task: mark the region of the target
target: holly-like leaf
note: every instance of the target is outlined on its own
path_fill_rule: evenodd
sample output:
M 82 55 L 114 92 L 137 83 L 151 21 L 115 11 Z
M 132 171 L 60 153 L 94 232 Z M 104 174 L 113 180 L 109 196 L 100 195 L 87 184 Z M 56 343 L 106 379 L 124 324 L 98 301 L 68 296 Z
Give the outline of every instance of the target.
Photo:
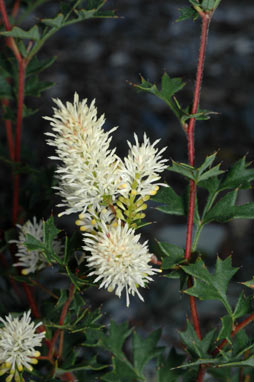
M 158 245 L 164 257 L 162 261 L 162 269 L 168 269 L 175 268 L 176 266 L 184 261 L 184 250 L 176 245 L 170 244 L 166 242 L 158 242 Z
M 181 365 L 185 358 L 185 355 L 181 354 L 178 354 L 174 348 L 172 348 L 168 355 L 167 360 L 166 358 L 165 360 L 163 356 L 160 357 L 158 361 L 157 374 L 157 381 L 160 382 L 176 382 L 178 377 L 182 374 L 182 370 L 176 369 L 177 367 Z
M 184 163 L 179 163 L 172 160 L 172 165 L 167 168 L 168 171 L 170 171 L 178 173 L 189 179 L 191 179 L 195 181 L 197 178 L 197 171 L 194 167 Z
M 144 367 L 148 361 L 160 355 L 163 349 L 162 347 L 157 347 L 157 344 L 160 338 L 161 334 L 161 330 L 159 329 L 154 331 L 151 335 L 144 339 L 140 337 L 137 333 L 133 333 L 133 358 L 135 370 L 136 370 L 138 375 L 142 376 L 142 374 Z
M 100 380 L 106 382 L 128 382 L 133 381 L 138 382 L 143 381 L 143 378 L 139 377 L 131 366 L 131 365 L 124 362 L 117 358 L 113 357 L 112 360 L 112 364 L 113 370 L 110 372 L 101 377 Z
M 152 199 L 153 201 L 164 204 L 163 205 L 163 206 L 156 207 L 156 209 L 162 212 L 173 215 L 184 215 L 185 211 L 184 210 L 184 203 L 182 197 L 181 197 L 174 191 L 172 187 L 161 187 L 158 192 Z
M 226 293 L 229 282 L 236 272 L 237 272 L 238 268 L 232 268 L 232 261 L 230 255 L 225 260 L 221 260 L 218 256 L 216 264 L 216 269 L 214 274 L 210 274 L 204 263 L 201 259 L 198 259 L 196 263 L 181 267 L 186 273 L 194 277 L 194 285 L 190 288 L 183 292 L 196 297 L 202 300 L 217 300 L 221 301 L 227 310 L 228 314 L 232 316 L 232 310 L 227 298 Z
M 42 92 L 53 86 L 54 83 L 49 81 L 40 81 L 37 75 L 32 75 L 27 79 L 25 89 L 25 94 L 29 96 L 33 96 L 38 97 L 41 95 L 41 91 Z
M 195 20 L 197 19 L 199 15 L 197 11 L 193 8 L 189 7 L 184 7 L 179 9 L 180 14 L 176 22 L 185 21 L 183 20 L 191 19 Z
M 246 157 L 243 157 L 233 165 L 234 166 L 230 169 L 225 178 L 221 184 L 220 189 L 222 190 L 226 189 L 239 188 L 249 188 L 250 186 L 250 182 L 254 180 L 254 168 L 248 168 L 250 165 L 250 163 L 246 163 Z
M 228 315 L 221 317 L 221 329 L 218 335 L 217 340 L 218 341 L 222 340 L 223 339 L 227 339 L 228 342 L 231 343 L 230 335 L 231 335 L 233 324 L 232 316 Z
M 126 359 L 126 358 L 122 350 L 123 345 L 128 336 L 131 334 L 132 330 L 128 328 L 128 323 L 126 322 L 119 324 L 118 324 L 111 320 L 110 324 L 109 331 L 108 335 L 101 333 L 100 339 L 103 346 L 111 352 L 117 357 L 121 359 Z
M 38 74 L 40 72 L 46 69 L 52 65 L 55 61 L 56 60 L 56 56 L 54 56 L 48 59 L 43 59 L 39 60 L 37 56 L 34 56 L 29 62 L 27 66 L 26 74 L 27 76 L 28 77 L 32 75 Z
M 23 39 L 33 40 L 37 41 L 40 39 L 40 35 L 38 26 L 36 25 L 34 25 L 30 30 L 26 31 L 22 29 L 19 27 L 15 26 L 9 31 L 0 32 L 1 35 L 11 37 Z
M 212 357 L 208 354 L 208 352 L 215 338 L 215 333 L 216 329 L 214 329 L 207 333 L 205 337 L 201 340 L 198 337 L 192 325 L 188 319 L 187 321 L 187 326 L 185 331 L 183 332 L 179 332 L 179 335 L 181 339 L 185 345 L 189 353 L 195 358 L 208 358 Z M 185 367 L 185 365 L 181 366 L 179 367 Z
M 182 89 L 185 85 L 180 78 L 170 78 L 167 73 L 164 73 L 162 77 L 161 84 L 161 90 L 159 90 L 157 86 L 147 81 L 141 76 L 141 84 L 133 84 L 137 89 L 143 91 L 148 92 L 156 96 L 165 102 L 170 108 L 179 120 L 181 120 L 181 118 L 185 113 L 180 107 L 179 103 L 176 101 L 175 97 L 173 98 L 174 94 Z
M 235 191 L 229 192 L 218 201 L 215 205 L 203 218 L 203 222 L 206 224 L 209 222 L 214 221 L 221 222 L 225 222 L 229 220 L 232 214 L 232 208 L 235 204 L 238 192 L 238 190 L 233 190 Z
M 252 296 L 250 296 L 246 297 L 243 292 L 242 292 L 239 297 L 235 307 L 235 309 L 233 313 L 233 319 L 236 320 L 236 319 L 252 312 L 253 310 L 252 304 L 253 300 Z M 244 284 L 243 282 L 242 284 Z
M 41 22 L 46 25 L 51 27 L 59 29 L 60 28 L 64 25 L 64 20 L 65 18 L 63 14 L 61 13 L 60 13 L 54 18 L 52 18 L 42 19 Z

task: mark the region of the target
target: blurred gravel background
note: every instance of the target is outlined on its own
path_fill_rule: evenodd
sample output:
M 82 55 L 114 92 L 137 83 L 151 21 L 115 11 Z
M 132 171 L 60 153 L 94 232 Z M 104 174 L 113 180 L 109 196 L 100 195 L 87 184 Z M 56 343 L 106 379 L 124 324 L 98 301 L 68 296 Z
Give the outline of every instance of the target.
M 138 83 L 140 73 L 149 81 L 159 83 L 164 70 L 172 77 L 180 76 L 187 84 L 180 94 L 180 100 L 184 106 L 191 103 L 199 45 L 200 22 L 185 21 L 177 24 L 178 9 L 188 4 L 187 0 L 108 0 L 108 9 L 117 9 L 118 19 L 110 20 L 92 20 L 66 28 L 52 38 L 41 52 L 41 57 L 57 56 L 57 62 L 43 74 L 43 79 L 54 81 L 56 85 L 44 94 L 43 98 L 32 102 L 40 108 L 40 113 L 25 121 L 23 138 L 27 148 L 25 155 L 30 154 L 31 144 L 40 163 L 46 166 L 52 165 L 45 159 L 51 152 L 44 142 L 43 133 L 48 127 L 41 115 L 51 115 L 51 97 L 58 97 L 65 101 L 72 100 L 75 90 L 82 98 L 95 99 L 100 114 L 105 113 L 107 119 L 106 129 L 119 125 L 113 144 L 118 146 L 119 155 L 126 155 L 126 139 L 132 140 L 134 131 L 141 137 L 146 130 L 152 141 L 161 137 L 161 147 L 167 145 L 167 156 L 178 161 L 187 161 L 186 144 L 184 134 L 174 116 L 164 103 L 152 96 L 136 92 L 129 82 Z M 248 153 L 248 159 L 253 161 L 254 125 L 254 73 L 253 69 L 254 57 L 254 5 L 252 0 L 239 1 L 223 0 L 211 23 L 205 72 L 201 98 L 201 107 L 218 113 L 207 122 L 199 122 L 196 131 L 196 163 L 201 163 L 205 156 L 219 149 L 218 160 L 223 161 L 222 168 L 228 168 L 233 161 Z M 146 304 L 133 298 L 130 309 L 125 309 L 124 302 L 102 291 L 90 295 L 91 302 L 106 302 L 104 309 L 118 320 L 127 318 L 146 332 L 163 324 L 163 343 L 177 343 L 178 339 L 175 328 L 182 329 L 188 308 L 187 299 L 177 293 L 178 281 L 159 278 L 144 294 Z M 201 246 L 213 263 L 215 252 L 225 257 L 233 250 L 234 265 L 243 265 L 243 271 L 239 271 L 239 280 L 247 280 L 252 276 L 254 268 L 254 255 L 253 224 L 241 220 L 225 226 L 211 226 L 204 235 Z M 184 246 L 184 220 L 163 216 L 155 211 L 150 218 L 159 222 L 143 232 L 146 238 L 152 233 L 157 237 Z M 202 326 L 220 324 L 214 320 L 222 307 L 211 301 L 209 305 L 199 304 Z M 51 1 L 43 8 L 39 8 L 35 17 L 52 16 L 55 12 L 55 2 Z M 167 180 L 179 193 L 184 185 L 179 178 L 171 175 Z M 244 191 L 240 196 L 244 202 L 253 200 L 252 191 Z M 233 285 L 231 292 L 234 299 L 235 288 L 238 294 L 238 287 Z M 212 244 L 214 253 L 208 252 Z

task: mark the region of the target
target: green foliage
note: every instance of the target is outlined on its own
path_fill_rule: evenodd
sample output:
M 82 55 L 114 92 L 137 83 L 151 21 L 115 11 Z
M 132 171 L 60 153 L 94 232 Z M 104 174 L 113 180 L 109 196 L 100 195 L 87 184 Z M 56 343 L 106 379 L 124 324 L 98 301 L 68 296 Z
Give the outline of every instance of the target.
M 182 354 L 178 354 L 174 348 L 172 348 L 169 353 L 167 358 L 166 360 L 163 356 L 159 357 L 158 361 L 157 374 L 157 378 L 158 382 L 173 382 L 177 381 L 178 377 L 182 375 L 183 371 L 179 369 L 175 369 L 182 364 L 186 356 Z
M 183 249 L 176 246 L 177 245 L 170 244 L 166 242 L 158 242 L 159 249 L 160 249 L 163 256 L 162 265 L 162 269 L 166 270 L 167 269 L 173 269 L 177 267 L 178 265 L 184 261 L 184 251 Z
M 173 188 L 169 186 L 167 187 L 162 187 L 158 192 L 152 199 L 153 201 L 164 204 L 162 206 L 156 207 L 156 209 L 167 214 L 176 215 L 184 215 L 185 213 L 184 202 L 183 198 L 176 193 L 173 189 Z
M 127 328 L 129 326 L 125 323 L 121 324 L 117 324 L 111 321 L 108 335 L 106 334 L 100 333 L 100 339 L 99 343 L 113 354 L 112 363 L 112 371 L 103 376 L 102 380 L 107 382 L 112 381 L 133 381 L 137 382 L 146 380 L 143 371 L 145 366 L 151 359 L 156 358 L 161 355 L 163 348 L 157 346 L 160 336 L 161 331 L 159 330 L 154 331 L 151 335 L 144 339 L 134 332 L 132 335 L 132 354 L 133 364 L 128 360 L 122 349 L 123 346 L 127 338 L 131 334 L 132 330 Z
M 210 112 L 205 110 L 199 110 L 195 115 L 190 113 L 190 107 L 182 108 L 179 103 L 175 96 L 175 94 L 183 88 L 186 84 L 179 78 L 170 78 L 168 74 L 164 73 L 162 77 L 161 82 L 160 91 L 155 84 L 150 83 L 141 76 L 141 84 L 135 84 L 134 86 L 139 90 L 147 92 L 152 94 L 159 98 L 167 104 L 171 110 L 175 115 L 179 121 L 182 127 L 185 128 L 186 121 L 191 118 L 194 118 L 198 120 L 204 120 L 209 119 Z
M 232 316 L 233 314 L 230 304 L 226 295 L 228 284 L 231 279 L 237 271 L 238 269 L 232 267 L 232 261 L 230 256 L 223 260 L 221 260 L 218 256 L 216 264 L 216 269 L 214 274 L 210 274 L 210 273 L 202 260 L 198 259 L 195 264 L 191 264 L 180 267 L 188 274 L 194 277 L 194 285 L 190 288 L 184 291 L 188 294 L 196 297 L 202 300 L 218 300 L 222 302 L 229 315 Z

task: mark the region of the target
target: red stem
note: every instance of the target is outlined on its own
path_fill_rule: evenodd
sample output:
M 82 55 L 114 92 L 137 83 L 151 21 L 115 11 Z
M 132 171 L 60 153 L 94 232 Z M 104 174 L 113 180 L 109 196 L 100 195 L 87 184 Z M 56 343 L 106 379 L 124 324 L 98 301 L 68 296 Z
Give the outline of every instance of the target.
M 59 335 L 61 335 L 60 341 L 59 344 L 58 356 L 56 357 L 59 359 L 61 357 L 63 348 L 63 334 L 64 332 L 59 329 L 54 333 L 54 335 L 50 341 L 50 345 L 48 355 L 49 358 L 52 359 L 54 348 L 54 347 Z M 73 298 L 75 289 L 73 284 L 71 284 L 69 292 L 69 296 L 64 305 L 61 313 L 59 321 L 59 325 L 63 325 L 69 307 Z
M 25 75 L 26 63 L 22 57 L 17 57 L 19 69 L 18 92 L 17 118 L 16 129 L 15 153 L 15 161 L 18 162 L 20 161 L 21 141 L 22 115 L 23 117 L 24 94 Z M 19 175 L 16 175 L 14 180 L 13 201 L 13 222 L 14 226 L 17 222 L 19 209 Z
M 0 12 L 2 15 L 3 22 L 6 30 L 8 31 L 12 30 L 10 29 L 12 28 L 10 23 L 9 22 L 9 21 L 6 10 L 4 0 L 0 0 Z
M 231 334 L 232 339 L 239 331 L 245 327 L 252 321 L 254 321 L 254 313 L 251 314 L 251 315 L 247 317 L 244 321 L 237 325 L 233 331 L 232 330 Z M 212 355 L 215 356 L 217 355 L 224 346 L 228 344 L 228 341 L 225 339 L 220 343 L 213 352 Z
M 193 98 L 192 114 L 196 114 L 198 110 L 204 66 L 206 46 L 207 44 L 207 35 L 211 18 L 211 14 L 201 13 L 202 25 L 200 47 L 195 86 Z M 189 200 L 189 205 L 187 223 L 187 228 L 185 252 L 185 259 L 190 262 L 191 254 L 192 239 L 194 216 L 195 210 L 196 188 L 196 183 L 192 180 L 190 181 Z M 188 148 L 188 157 L 189 165 L 194 166 L 195 157 L 194 134 L 195 125 L 196 119 L 194 118 L 190 118 L 187 130 Z M 202 338 L 195 298 L 191 295 L 189 299 L 192 319 L 195 331 L 199 339 L 203 339 Z M 205 367 L 200 364 L 197 380 L 197 382 L 202 382 L 205 374 Z M 187 286 L 192 287 L 192 278 L 189 278 Z
M 15 150 L 13 134 L 12 129 L 12 125 L 11 120 L 4 120 L 6 133 L 8 146 L 10 159 L 14 161 L 15 157 Z M 2 105 L 7 107 L 9 104 L 9 100 L 7 99 L 3 99 L 2 101 Z
M 12 17 L 13 17 L 15 18 L 19 10 L 20 4 L 20 0 L 16 0 L 13 7 L 12 12 Z
M 23 283 L 24 290 L 26 294 L 28 301 L 32 311 L 33 316 L 38 319 L 41 317 L 36 305 L 33 295 L 31 291 L 31 288 L 25 283 Z

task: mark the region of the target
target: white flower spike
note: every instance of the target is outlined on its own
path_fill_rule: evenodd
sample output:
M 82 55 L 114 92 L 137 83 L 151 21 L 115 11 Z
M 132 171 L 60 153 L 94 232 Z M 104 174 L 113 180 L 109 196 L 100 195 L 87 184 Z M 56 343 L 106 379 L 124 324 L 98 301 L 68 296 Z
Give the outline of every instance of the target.
M 167 167 L 166 163 L 168 159 L 162 159 L 162 154 L 166 149 L 166 147 L 160 150 L 155 147 L 160 140 L 156 140 L 152 145 L 149 139 L 144 133 L 143 144 L 139 143 L 137 135 L 134 134 L 135 143 L 133 146 L 128 140 L 129 150 L 128 156 L 124 160 L 124 165 L 122 168 L 121 176 L 124 184 L 128 185 L 126 188 L 130 191 L 135 192 L 143 197 L 149 195 L 155 195 L 159 188 L 158 186 L 161 185 L 165 186 L 165 184 L 157 182 L 161 179 L 159 174 L 164 171 Z
M 22 382 L 22 377 L 20 374 L 23 370 L 32 371 L 33 369 L 32 365 L 37 364 L 38 360 L 37 359 L 40 355 L 39 351 L 34 348 L 40 347 L 42 341 L 45 336 L 45 332 L 36 333 L 36 329 L 43 323 L 39 322 L 35 326 L 34 322 L 31 322 L 30 311 L 24 313 L 21 318 L 15 317 L 14 319 L 10 313 L 5 319 L 0 318 L 0 321 L 4 326 L 0 328 L 0 376 L 6 373 L 10 374 L 6 379 L 7 382 L 11 381 L 14 376 L 15 381 Z
M 48 266 L 49 264 L 43 253 L 37 250 L 30 250 L 29 252 L 24 243 L 26 239 L 26 235 L 29 234 L 33 236 L 40 241 L 44 240 L 43 239 L 43 221 L 41 220 L 37 221 L 36 217 L 33 217 L 33 221 L 28 220 L 24 225 L 16 225 L 19 229 L 19 240 L 10 240 L 9 243 L 17 243 L 18 251 L 15 256 L 20 260 L 13 265 L 22 267 L 22 274 L 25 275 L 39 271 L 44 268 Z M 55 240 L 54 239 L 53 244 L 54 249 L 58 255 L 61 249 L 61 245 L 59 241 Z
M 105 120 L 103 114 L 99 119 L 97 116 L 97 109 L 94 101 L 88 106 L 86 98 L 80 102 L 78 94 L 75 92 L 73 104 L 68 101 L 65 106 L 59 99 L 54 100 L 58 108 L 53 108 L 54 112 L 53 117 L 43 117 L 49 120 L 52 127 L 53 133 L 45 133 L 51 138 L 46 142 L 52 146 L 56 146 L 56 156 L 50 158 L 62 161 L 56 172 L 61 185 L 57 188 L 61 197 L 63 198 L 63 203 L 58 205 L 66 209 L 62 214 L 79 213 L 85 213 L 88 207 L 99 210 L 104 202 L 109 199 L 113 199 L 119 188 L 121 181 L 119 177 L 119 167 L 121 167 L 121 161 L 115 153 L 115 149 L 112 150 L 109 148 L 111 140 L 110 134 L 117 129 L 116 127 L 107 132 L 102 129 Z
M 133 295 L 137 294 L 139 298 L 143 301 L 142 297 L 138 290 L 138 287 L 145 287 L 147 282 L 152 281 L 151 276 L 160 270 L 152 267 L 149 263 L 152 257 L 148 250 L 147 243 L 139 243 L 140 235 L 135 235 L 134 229 L 129 228 L 126 223 L 123 227 L 119 219 L 117 225 L 113 224 L 109 226 L 102 224 L 101 231 L 95 235 L 88 233 L 84 233 L 84 239 L 85 245 L 82 249 L 90 251 L 91 255 L 87 257 L 87 265 L 94 270 L 88 276 L 96 276 L 95 282 L 100 281 L 100 288 L 105 288 L 111 291 L 115 290 L 115 294 L 120 297 L 123 290 L 125 289 L 126 295 L 126 305 L 129 306 L 129 294 Z

